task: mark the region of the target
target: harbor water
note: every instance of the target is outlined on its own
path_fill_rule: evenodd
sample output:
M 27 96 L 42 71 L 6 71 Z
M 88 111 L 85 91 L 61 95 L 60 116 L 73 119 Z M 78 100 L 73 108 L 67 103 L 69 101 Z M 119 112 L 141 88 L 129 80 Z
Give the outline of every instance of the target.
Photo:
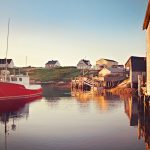
M 93 94 L 89 92 L 85 93 L 73 92 L 72 93 L 68 90 L 48 89 L 45 90 L 42 98 L 37 98 L 36 100 L 26 101 L 17 105 L 17 104 L 12 107 L 8 107 L 8 105 L 0 102 L 1 107 L 0 108 L 0 150 L 121 150 L 144 150 L 149 149 L 150 143 L 150 128 L 149 130 L 150 121 L 149 117 L 145 117 L 145 113 L 150 114 L 148 110 L 146 111 L 138 105 L 138 100 L 136 97 L 130 96 L 125 97 L 114 95 L 110 93 L 103 95 Z

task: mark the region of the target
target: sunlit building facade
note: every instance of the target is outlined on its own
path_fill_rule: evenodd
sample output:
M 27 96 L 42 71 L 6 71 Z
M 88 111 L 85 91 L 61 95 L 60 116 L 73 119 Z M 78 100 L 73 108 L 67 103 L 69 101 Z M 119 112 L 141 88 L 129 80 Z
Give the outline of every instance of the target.
M 147 83 L 146 87 L 147 95 L 149 95 L 150 97 L 150 22 L 149 24 L 150 20 L 150 0 L 148 2 L 148 4 L 145 17 L 143 25 L 143 29 L 145 30 L 146 28 L 146 34 L 147 46 L 146 50 L 147 64 L 146 68 L 147 72 Z

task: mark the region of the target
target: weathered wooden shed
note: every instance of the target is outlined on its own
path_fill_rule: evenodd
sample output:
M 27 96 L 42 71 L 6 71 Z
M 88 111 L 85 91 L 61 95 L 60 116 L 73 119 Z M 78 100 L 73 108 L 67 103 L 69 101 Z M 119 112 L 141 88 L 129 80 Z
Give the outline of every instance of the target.
M 137 88 L 138 86 L 138 75 L 146 76 L 146 57 L 141 57 L 131 56 L 128 60 L 125 65 L 125 67 L 128 71 L 129 68 L 129 79 L 131 84 L 131 88 Z

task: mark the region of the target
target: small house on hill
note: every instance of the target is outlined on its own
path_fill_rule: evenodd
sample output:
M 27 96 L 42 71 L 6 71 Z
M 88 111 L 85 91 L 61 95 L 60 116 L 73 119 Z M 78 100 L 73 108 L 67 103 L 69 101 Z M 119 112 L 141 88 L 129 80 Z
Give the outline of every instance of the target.
M 14 68 L 14 63 L 12 59 L 0 59 L 0 68 L 5 68 L 6 66 L 7 63 L 7 68 Z M 6 60 L 7 60 L 7 61 L 6 62 Z
M 126 69 L 129 69 L 129 79 L 131 84 L 131 88 L 137 88 L 138 86 L 138 75 L 146 76 L 146 57 L 141 57 L 131 56 L 126 63 L 125 66 Z
M 92 65 L 91 64 L 89 60 L 82 59 L 78 62 L 77 67 L 77 69 L 90 69 Z
M 49 69 L 53 68 L 60 67 L 60 63 L 56 60 L 50 60 L 52 61 L 48 61 L 45 65 L 45 68 Z
M 146 73 L 146 79 L 147 77 L 146 82 L 146 91 L 148 96 L 150 96 L 150 0 L 148 2 L 148 3 L 146 12 L 143 24 L 143 30 L 146 30 L 146 46 L 147 44 L 146 53 L 146 57 L 147 61 L 146 68 L 147 72 Z
M 105 68 L 109 68 L 115 65 L 118 65 L 118 62 L 113 60 L 107 59 L 102 58 L 102 59 L 96 61 L 96 66 L 100 68 L 107 67 Z

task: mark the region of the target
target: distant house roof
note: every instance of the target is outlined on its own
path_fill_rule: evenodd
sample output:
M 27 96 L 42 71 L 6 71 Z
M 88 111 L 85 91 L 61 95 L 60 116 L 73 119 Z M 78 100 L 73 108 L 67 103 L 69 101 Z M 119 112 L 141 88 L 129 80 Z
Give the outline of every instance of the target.
M 49 61 L 45 64 L 49 64 L 53 65 L 57 63 L 59 61 L 55 60 L 50 60 L 52 61 Z
M 6 64 L 6 59 L 0 59 L 0 64 Z M 7 64 L 10 64 L 12 60 L 13 59 L 7 59 Z
M 98 61 L 103 60 L 114 62 L 118 62 L 110 59 L 106 59 L 102 58 L 103 59 L 99 59 Z
M 118 62 L 110 59 L 109 59 L 105 59 L 103 60 L 114 62 Z
M 146 72 L 146 57 L 141 57 L 131 56 L 128 60 L 125 65 L 126 67 L 130 67 L 130 63 L 131 65 L 132 71 L 141 71 Z
M 82 59 L 83 62 L 87 65 L 93 66 L 91 65 L 89 60 Z
M 143 26 L 143 30 L 146 29 L 147 29 L 150 19 L 150 0 L 149 0 L 146 12 L 144 21 Z

